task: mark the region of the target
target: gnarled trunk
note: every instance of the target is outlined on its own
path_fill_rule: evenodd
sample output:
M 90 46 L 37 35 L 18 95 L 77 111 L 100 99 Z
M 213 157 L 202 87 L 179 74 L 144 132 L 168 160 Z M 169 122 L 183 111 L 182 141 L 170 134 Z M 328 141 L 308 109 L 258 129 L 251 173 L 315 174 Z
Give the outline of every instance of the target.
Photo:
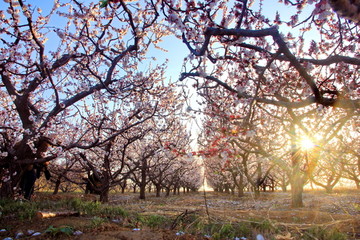
M 156 191 L 156 197 L 160 197 L 161 190 L 161 188 L 162 190 L 161 185 L 155 185 Z
M 104 187 L 101 192 L 100 195 L 100 202 L 105 203 L 109 202 L 109 187 L 107 186 L 108 187 Z
M 303 191 L 303 184 L 304 186 L 303 180 L 299 173 L 295 173 L 292 177 L 291 182 L 291 207 L 296 208 L 303 207 L 303 201 L 302 197 Z

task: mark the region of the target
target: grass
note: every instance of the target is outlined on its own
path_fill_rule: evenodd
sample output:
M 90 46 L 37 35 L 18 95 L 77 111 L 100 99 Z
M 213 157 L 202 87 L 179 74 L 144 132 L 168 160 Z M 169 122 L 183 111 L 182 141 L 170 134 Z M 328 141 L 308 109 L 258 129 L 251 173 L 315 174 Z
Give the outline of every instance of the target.
M 225 223 L 221 222 L 217 222 L 209 223 L 207 219 L 199 217 L 192 223 L 187 225 L 183 230 L 186 232 L 196 235 L 203 235 L 208 236 L 215 240 L 235 239 L 236 237 L 238 238 L 245 237 L 252 240 L 254 229 L 253 223 L 249 222 Z M 259 224 L 256 231 L 261 232 L 264 230 L 268 231 L 267 225 L 263 225 Z M 265 226 L 267 229 L 261 229 L 260 226 Z
M 214 240 L 227 239 L 232 239 L 236 236 L 235 234 L 235 230 L 232 224 L 223 224 L 217 231 L 212 234 Z
M 165 228 L 169 229 L 175 223 L 176 228 L 174 230 L 180 230 L 186 233 L 204 236 L 204 235 L 211 236 L 213 240 L 222 240 L 239 238 L 244 237 L 248 239 L 253 239 L 256 234 L 262 234 L 268 239 L 272 239 L 271 236 L 280 235 L 286 229 L 282 229 L 276 222 L 268 219 L 251 219 L 239 222 L 223 222 L 220 220 L 210 220 L 206 217 L 202 216 L 197 212 L 185 213 L 177 217 L 170 217 L 156 214 L 146 215 L 133 212 L 129 212 L 118 206 L 114 205 L 102 204 L 96 201 L 86 201 L 79 198 L 69 198 L 56 201 L 46 200 L 30 202 L 26 201 L 16 201 L 0 199 L 0 220 L 9 218 L 23 220 L 31 220 L 35 215 L 37 211 L 45 210 L 48 211 L 62 211 L 65 209 L 78 212 L 82 215 L 91 217 L 89 227 L 94 228 L 101 227 L 104 223 L 108 223 L 110 218 L 126 220 L 122 221 L 128 227 L 144 228 L 147 227 L 153 230 L 156 230 Z M 308 229 L 298 232 L 293 235 L 294 239 L 313 240 L 311 239 L 328 240 L 343 240 L 347 239 L 346 234 L 342 233 L 337 229 L 327 228 L 323 226 L 315 226 Z M 49 226 L 45 233 L 55 237 L 70 235 L 75 231 L 69 226 L 63 226 L 59 227 Z M 354 208 L 359 208 L 359 205 L 354 205 Z
M 315 240 L 313 239 L 320 240 L 345 240 L 347 239 L 347 235 L 338 231 L 337 229 L 329 229 L 325 227 L 314 226 L 316 227 L 312 227 L 303 232 L 303 235 L 301 239 L 306 240 Z
M 118 206 L 114 206 L 103 204 L 99 202 L 88 201 L 84 201 L 78 198 L 69 199 L 58 201 L 36 201 L 32 202 L 26 201 L 17 201 L 5 199 L 0 199 L 0 218 L 7 216 L 12 216 L 17 218 L 21 220 L 29 220 L 33 218 L 38 211 L 45 210 L 51 210 L 53 211 L 66 209 L 75 211 L 79 212 L 83 215 L 92 216 L 121 217 L 127 217 L 129 213 L 122 208 Z
M 53 237 L 57 237 L 61 235 L 64 235 L 69 236 L 73 234 L 74 233 L 74 229 L 72 227 L 68 226 L 56 227 L 50 226 L 45 230 L 45 234 L 46 233 Z
M 72 198 L 74 199 L 65 200 L 62 205 L 64 205 L 73 210 L 79 212 L 83 215 L 96 216 L 117 217 L 126 217 L 129 215 L 127 211 L 122 208 L 118 206 L 113 206 L 105 204 L 101 204 L 100 202 L 96 201 L 84 201 L 78 198 Z
M 91 219 L 91 223 L 90 227 L 92 228 L 96 228 L 100 226 L 109 220 L 107 220 L 107 219 L 96 216 Z
M 34 202 L 28 202 L 16 201 L 5 199 L 0 199 L 0 213 L 1 211 L 0 218 L 1 218 L 5 216 L 14 216 L 21 220 L 28 220 L 33 218 L 38 210 L 39 210 L 38 204 Z
M 278 233 L 279 231 L 278 227 L 275 226 L 275 222 L 268 219 L 251 219 L 250 222 L 251 227 L 256 230 L 263 233 Z
M 263 220 L 255 219 L 250 220 L 252 221 L 247 221 L 235 223 L 205 223 L 204 219 L 199 218 L 196 223 L 188 226 L 192 226 L 184 231 L 186 231 L 198 235 L 200 234 L 208 236 L 211 236 L 211 239 L 216 240 L 227 240 L 244 237 L 248 239 L 254 239 L 255 234 L 261 234 L 267 238 L 265 239 L 275 239 L 270 236 L 280 235 L 281 231 L 280 227 L 276 227 L 275 223 L 267 219 Z M 311 240 L 347 240 L 347 235 L 339 231 L 335 228 L 330 229 L 323 227 L 315 226 L 303 231 L 300 236 L 292 239 Z
M 167 223 L 171 220 L 166 217 L 161 215 L 157 215 L 155 214 L 153 215 L 148 215 L 139 217 L 139 221 L 141 224 L 151 228 L 152 229 L 157 229 L 164 228 L 166 224 Z

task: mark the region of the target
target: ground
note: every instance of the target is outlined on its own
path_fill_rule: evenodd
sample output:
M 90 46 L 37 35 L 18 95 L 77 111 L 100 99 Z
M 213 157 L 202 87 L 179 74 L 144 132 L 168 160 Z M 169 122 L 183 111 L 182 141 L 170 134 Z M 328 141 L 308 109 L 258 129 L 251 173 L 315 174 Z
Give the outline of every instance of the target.
M 347 233 L 348 239 L 360 239 L 360 191 L 344 191 L 327 194 L 320 191 L 315 192 L 305 192 L 304 197 L 305 207 L 297 209 L 290 208 L 290 193 L 277 192 L 273 193 L 264 193 L 256 200 L 253 195 L 249 194 L 242 198 L 225 194 L 210 192 L 189 193 L 158 198 L 150 194 L 147 200 L 138 200 L 138 194 L 127 193 L 123 194 L 112 194 L 110 205 L 119 205 L 131 212 L 136 212 L 142 215 L 160 215 L 171 217 L 167 219 L 179 219 L 187 215 L 194 214 L 201 216 L 206 222 L 227 223 L 266 221 L 277 227 L 281 227 L 282 231 L 271 237 L 264 235 L 266 239 L 276 239 L 281 240 L 299 239 L 303 230 L 316 226 L 326 229 L 336 228 L 343 233 Z M 65 238 L 72 239 L 110 240 L 115 239 L 127 240 L 178 239 L 184 240 L 195 239 L 208 239 L 204 234 L 192 235 L 186 233 L 187 227 L 183 228 L 181 233 L 178 228 L 176 220 L 167 224 L 167 229 L 143 227 L 139 229 L 124 227 L 129 225 L 120 222 L 126 220 L 110 219 L 100 224 L 94 223 L 94 217 L 80 216 L 55 217 L 42 219 L 36 218 L 26 221 L 15 221 L 10 218 L 0 223 L 0 228 L 6 228 L 6 232 L 0 232 L 0 239 L 7 237 L 15 238 L 16 233 L 21 232 L 28 236 L 29 229 L 43 234 L 30 239 L 44 239 L 57 238 L 42 233 L 51 226 L 58 228 L 69 226 L 74 230 L 79 230 L 79 236 L 72 235 Z M 56 196 L 46 194 L 36 193 L 37 200 L 49 198 L 55 201 L 64 198 L 72 198 L 74 194 L 60 194 Z M 97 196 L 85 196 L 93 200 Z M 257 232 L 255 230 L 252 237 L 256 236 Z M 173 226 L 174 230 L 168 230 Z M 67 235 L 61 235 L 60 239 Z

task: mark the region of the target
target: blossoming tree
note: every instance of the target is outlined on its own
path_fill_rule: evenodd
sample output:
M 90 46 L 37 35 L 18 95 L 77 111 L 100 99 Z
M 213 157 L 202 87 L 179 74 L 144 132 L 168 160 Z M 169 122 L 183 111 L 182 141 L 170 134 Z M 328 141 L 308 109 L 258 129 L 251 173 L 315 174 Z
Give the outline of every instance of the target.
M 270 118 L 272 112 L 282 108 L 289 123 L 287 127 L 289 131 L 289 142 L 292 149 L 289 153 L 292 165 L 291 183 L 292 191 L 292 207 L 302 206 L 302 191 L 306 178 L 301 173 L 300 167 L 305 159 L 303 155 L 297 154 L 299 145 L 298 141 L 303 134 L 312 135 L 306 128 L 312 113 L 323 108 L 337 109 L 340 113 L 331 121 L 334 125 L 330 128 L 333 134 L 341 128 L 343 121 L 358 121 L 359 101 L 359 72 L 358 26 L 341 17 L 337 16 L 326 0 L 319 1 L 281 1 L 278 6 L 287 8 L 291 16 L 283 16 L 280 11 L 264 14 L 270 1 L 207 1 L 199 3 L 192 1 L 176 1 L 164 6 L 168 21 L 178 28 L 177 35 L 187 46 L 190 54 L 181 79 L 194 79 L 196 88 L 205 94 L 210 89 L 223 88 L 227 90 L 228 98 L 232 98 L 235 104 L 240 100 L 247 100 L 247 108 L 256 110 L 259 106 L 266 109 Z M 333 135 L 329 134 L 323 141 L 330 141 Z M 216 98 L 213 102 L 219 102 Z
M 52 8 L 46 9 L 37 8 L 22 0 L 5 0 L 1 5 L 5 7 L 0 11 L 1 45 L 0 51 L 1 105 L 1 165 L 2 196 L 12 196 L 28 166 L 51 161 L 61 154 L 65 149 L 76 148 L 84 149 L 96 146 L 114 138 L 118 134 L 149 119 L 152 111 L 144 111 L 143 118 L 131 118 L 138 110 L 133 101 L 124 100 L 122 104 L 131 104 L 123 107 L 127 115 L 120 116 L 119 123 L 111 133 L 102 131 L 101 127 L 108 119 L 103 114 L 111 105 L 112 98 L 126 99 L 133 93 L 144 91 L 160 79 L 155 75 L 161 73 L 161 69 L 152 73 L 142 73 L 138 64 L 146 58 L 146 52 L 151 44 L 155 44 L 165 34 L 158 31 L 163 27 L 155 23 L 158 16 L 149 6 L 151 2 L 140 5 L 134 11 L 127 2 L 115 8 L 101 9 L 98 2 L 85 4 L 78 1 L 55 1 Z M 63 131 L 69 129 L 80 134 L 67 136 Z M 155 103 L 148 103 L 146 109 L 156 109 Z M 94 102 L 103 101 L 103 108 L 97 108 Z M 84 125 L 80 124 L 81 119 L 92 119 Z

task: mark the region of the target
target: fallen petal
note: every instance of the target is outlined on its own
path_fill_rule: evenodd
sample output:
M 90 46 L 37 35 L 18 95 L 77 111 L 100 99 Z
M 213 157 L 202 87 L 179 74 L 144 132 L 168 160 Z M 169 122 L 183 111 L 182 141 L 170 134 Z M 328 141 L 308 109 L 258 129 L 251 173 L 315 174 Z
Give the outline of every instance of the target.
M 259 233 L 256 237 L 256 240 L 265 240 L 265 238 L 260 234 Z
M 23 235 L 24 237 L 24 233 L 22 232 L 18 232 L 17 234 L 16 232 L 15 239 L 18 239 L 22 237 Z
M 180 236 L 186 234 L 182 231 L 180 231 L 175 234 L 178 236 Z
M 83 232 L 79 230 L 78 230 L 74 232 L 73 235 L 78 236 L 83 234 Z

